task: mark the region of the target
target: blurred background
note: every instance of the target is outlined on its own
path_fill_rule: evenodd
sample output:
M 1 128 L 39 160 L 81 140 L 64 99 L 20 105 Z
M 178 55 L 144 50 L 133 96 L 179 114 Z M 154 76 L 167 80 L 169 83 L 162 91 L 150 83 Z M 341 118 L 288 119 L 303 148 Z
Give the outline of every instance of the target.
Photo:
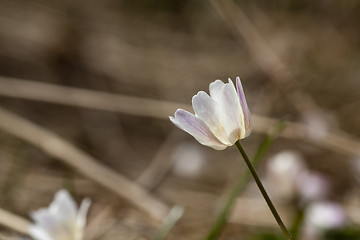
M 296 228 L 298 239 L 360 239 L 360 138 L 359 90 L 360 58 L 360 3 L 354 0 L 341 1 L 277 0 L 273 1 L 195 0 L 120 0 L 89 1 L 0 0 L 0 208 L 29 221 L 29 212 L 49 205 L 56 191 L 67 188 L 79 202 L 84 196 L 92 199 L 85 239 L 152 239 L 165 210 L 176 204 L 184 206 L 185 212 L 170 233 L 168 239 L 203 239 L 211 228 L 219 208 L 245 169 L 242 159 L 234 147 L 221 151 L 216 151 L 199 144 L 190 136 L 172 125 L 168 118 L 179 107 L 189 108 L 192 96 L 200 90 L 208 91 L 208 84 L 217 79 L 241 77 L 254 123 L 253 133 L 242 142 L 250 157 L 254 156 L 260 143 L 279 120 L 284 119 L 290 121 L 283 133 L 274 141 L 259 165 L 258 171 L 287 226 Z M 239 197 L 228 224 L 219 239 L 284 239 L 252 179 Z M 23 236 L 16 221 L 4 225 L 10 218 L 3 218 L 0 233 L 4 240 Z M 117 182 L 108 171 L 125 181 Z M 140 198 L 144 192 L 152 199 Z

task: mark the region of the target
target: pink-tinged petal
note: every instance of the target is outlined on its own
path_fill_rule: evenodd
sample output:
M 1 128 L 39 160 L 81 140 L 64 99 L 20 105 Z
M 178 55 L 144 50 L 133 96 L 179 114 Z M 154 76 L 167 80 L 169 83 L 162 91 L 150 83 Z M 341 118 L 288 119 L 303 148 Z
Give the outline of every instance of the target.
M 241 106 L 243 112 L 245 129 L 246 130 L 245 135 L 241 138 L 244 138 L 248 136 L 251 132 L 252 129 L 250 112 L 248 107 L 247 103 L 243 89 L 240 78 L 238 76 L 236 79 L 236 83 L 237 93 L 239 97 Z
M 213 148 L 217 150 L 224 150 L 227 146 L 221 143 L 213 134 L 210 130 L 208 126 L 201 120 L 191 113 L 182 109 L 178 109 L 175 113 L 175 117 L 169 117 L 172 122 L 178 127 L 193 136 L 198 142 L 202 144 Z
M 227 145 L 231 145 L 227 137 L 222 124 L 221 119 L 219 104 L 216 103 L 208 94 L 203 91 L 199 91 L 192 99 L 192 105 L 196 116 L 204 122 L 210 129 L 213 134 L 223 143 Z
M 221 94 L 221 99 L 219 103 L 221 107 L 222 111 L 222 120 L 225 131 L 230 142 L 233 144 L 242 137 L 243 133 L 241 133 L 245 131 L 243 124 L 243 114 L 241 108 L 240 102 L 235 88 L 231 80 L 229 78 L 229 83 L 225 84 L 222 95 Z

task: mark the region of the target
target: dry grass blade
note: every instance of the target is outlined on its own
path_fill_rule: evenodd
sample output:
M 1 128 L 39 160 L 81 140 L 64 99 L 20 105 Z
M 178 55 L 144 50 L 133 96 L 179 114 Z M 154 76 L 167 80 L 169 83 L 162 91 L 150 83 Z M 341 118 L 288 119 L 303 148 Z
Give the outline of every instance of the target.
M 306 125 L 294 122 L 285 122 L 286 127 L 280 136 L 289 139 L 298 140 L 302 140 L 310 142 L 318 146 L 332 151 L 351 156 L 356 156 L 360 157 L 360 141 L 356 137 L 349 134 L 341 131 L 333 132 L 328 132 L 321 138 L 313 138 L 309 129 Z M 269 130 L 267 126 L 272 126 L 277 123 L 279 119 L 272 118 L 256 115 L 258 116 L 253 116 L 254 127 L 253 125 L 254 131 L 261 133 L 265 133 Z
M 21 217 L 15 215 L 3 209 L 0 209 L 0 225 L 2 225 L 20 233 L 27 235 L 28 235 L 28 231 L 27 231 L 31 223 L 27 220 Z
M 121 113 L 139 116 L 163 119 L 168 119 L 168 116 L 173 114 L 176 108 L 182 108 L 191 111 L 191 106 L 173 102 L 133 97 L 96 91 L 69 87 L 57 86 L 53 84 L 40 83 L 35 81 L 21 80 L 12 78 L 0 77 L 0 95 L 10 97 L 74 106 Z M 329 150 L 352 156 L 360 156 L 360 141 L 355 137 L 350 134 L 338 131 L 336 132 L 329 132 L 321 138 L 316 139 L 312 138 L 309 128 L 305 125 L 300 123 L 286 122 L 287 127 L 281 136 L 290 139 L 299 139 L 314 143 L 317 145 Z M 253 114 L 252 115 L 254 125 L 252 131 L 260 133 L 267 133 L 269 129 L 273 125 L 280 120 Z
M 94 158 L 58 136 L 50 131 L 4 109 L 0 107 L 0 128 L 5 131 L 40 148 L 48 154 L 60 160 L 79 171 L 79 172 L 110 190 L 123 197 L 156 220 L 161 221 L 167 215 L 168 207 L 158 199 L 157 199 L 140 186 L 132 181 L 101 164 Z
M 167 138 L 160 148 L 158 152 L 149 165 L 142 173 L 137 179 L 137 183 L 138 183 L 150 191 L 154 189 L 166 176 L 172 168 L 174 163 L 169 158 L 170 153 L 171 155 L 172 147 L 176 141 L 178 136 L 177 131 L 174 131 L 169 134 Z
M 92 218 L 86 227 L 85 233 L 85 237 L 87 240 L 91 240 L 100 239 L 102 235 L 112 227 L 115 225 L 116 221 L 117 220 L 113 219 L 109 223 L 109 219 L 114 213 L 114 209 L 110 206 L 108 206 L 101 209 L 97 215 Z
M 183 107 L 187 108 L 187 106 L 181 106 L 181 104 L 164 101 L 127 96 L 77 88 L 58 86 L 51 84 L 37 82 L 4 77 L 0 77 L 0 95 L 4 96 L 20 98 L 53 103 L 75 106 L 94 109 L 116 112 L 120 112 L 138 116 L 142 116 L 158 118 L 163 118 L 169 116 L 179 107 Z

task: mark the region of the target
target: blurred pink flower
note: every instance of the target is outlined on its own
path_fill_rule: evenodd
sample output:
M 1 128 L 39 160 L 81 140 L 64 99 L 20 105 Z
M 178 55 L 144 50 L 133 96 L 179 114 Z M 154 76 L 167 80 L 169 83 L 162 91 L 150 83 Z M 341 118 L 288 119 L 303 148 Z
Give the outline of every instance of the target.
M 306 209 L 305 216 L 305 220 L 304 233 L 308 239 L 318 239 L 319 235 L 325 230 L 343 227 L 346 223 L 346 216 L 344 211 L 341 205 L 336 203 L 330 202 L 317 202 L 312 204 Z
M 90 203 L 90 199 L 84 199 L 81 204 L 80 208 L 78 209 L 74 200 L 66 190 L 61 190 L 56 193 L 53 201 L 48 208 L 43 208 L 31 213 L 31 218 L 36 222 L 28 228 L 29 233 L 32 238 L 36 240 L 83 240 L 83 229 L 86 223 L 86 216 Z
M 322 198 L 326 197 L 330 189 L 330 185 L 326 178 L 321 175 L 321 174 L 309 171 L 305 171 L 298 177 L 297 182 L 297 186 L 300 197 L 301 196 L 302 200 L 306 202 L 316 200 L 322 199 Z
M 271 192 L 277 197 L 283 199 L 290 199 L 296 197 L 300 197 L 301 201 L 305 202 L 322 199 L 329 193 L 330 185 L 326 178 L 320 174 L 309 170 L 306 165 L 302 156 L 298 153 L 294 151 L 284 151 L 277 154 L 270 159 L 267 165 L 266 181 Z
M 209 85 L 210 95 L 203 91 L 199 91 L 192 99 L 192 105 L 196 115 L 182 109 L 177 109 L 174 116 L 169 119 L 178 127 L 193 136 L 199 143 L 217 150 L 222 150 L 229 146 L 232 146 L 235 142 L 248 136 L 251 131 L 250 113 L 247 104 L 239 76 L 236 79 L 236 88 L 230 78 L 229 79 L 228 83 L 224 83 L 220 80 L 216 80 Z

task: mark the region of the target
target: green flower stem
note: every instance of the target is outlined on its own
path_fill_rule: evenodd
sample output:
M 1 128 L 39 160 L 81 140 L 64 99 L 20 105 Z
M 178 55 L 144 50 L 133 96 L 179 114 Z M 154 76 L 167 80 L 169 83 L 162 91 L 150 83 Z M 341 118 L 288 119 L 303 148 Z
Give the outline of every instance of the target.
M 298 239 L 300 227 L 302 226 L 304 220 L 306 205 L 301 207 L 297 210 L 297 213 L 292 225 L 290 228 L 290 232 L 293 237 L 294 240 L 297 239 Z
M 250 172 L 245 168 L 243 172 L 240 176 L 241 176 L 235 187 L 219 210 L 219 214 L 214 224 L 206 238 L 208 240 L 215 240 L 219 236 L 225 225 L 232 208 L 238 195 L 244 190 L 247 183 L 251 176 Z M 275 139 L 280 131 L 281 131 L 283 127 L 282 125 L 277 127 L 275 134 L 269 134 L 263 139 L 258 148 L 252 162 L 253 166 L 257 166 L 260 162 L 260 161 L 267 151 L 271 144 Z
M 251 176 L 250 172 L 246 169 L 244 169 L 236 185 L 219 209 L 219 213 L 210 231 L 206 237 L 207 240 L 215 240 L 221 233 L 227 221 L 229 215 L 234 205 L 236 199 L 244 189 Z M 273 142 L 278 136 L 285 127 L 285 122 L 280 120 L 274 127 L 271 132 L 264 137 L 259 146 L 252 161 L 253 166 L 256 167 L 260 162 L 263 157 Z
M 248 157 L 245 151 L 241 145 L 239 140 L 235 144 L 243 157 L 258 187 L 269 207 L 273 215 L 281 229 L 287 238 L 288 240 L 292 240 L 292 238 L 290 234 L 281 219 L 278 213 L 270 199 L 257 174 Z

